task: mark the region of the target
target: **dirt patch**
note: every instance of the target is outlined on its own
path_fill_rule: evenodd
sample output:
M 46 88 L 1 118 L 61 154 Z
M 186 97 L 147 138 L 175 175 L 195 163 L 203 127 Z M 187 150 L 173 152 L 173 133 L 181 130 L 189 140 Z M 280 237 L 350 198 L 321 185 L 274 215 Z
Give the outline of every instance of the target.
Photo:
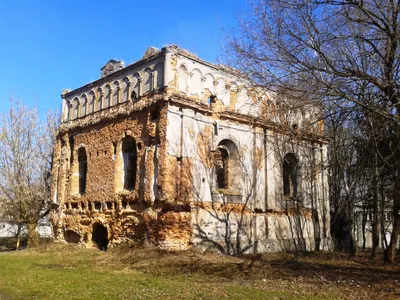
M 6 295 L 1 292 L 0 293 L 0 300 L 9 300 L 10 298 Z

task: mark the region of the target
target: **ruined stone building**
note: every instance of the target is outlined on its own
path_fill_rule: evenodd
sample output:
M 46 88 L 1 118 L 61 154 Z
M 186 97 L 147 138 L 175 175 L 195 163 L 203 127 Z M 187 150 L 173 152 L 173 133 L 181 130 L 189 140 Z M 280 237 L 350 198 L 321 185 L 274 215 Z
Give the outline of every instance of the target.
M 160 50 L 150 47 L 140 60 L 125 67 L 123 61 L 111 60 L 101 69 L 101 78 L 74 90 L 63 92 L 62 123 L 57 132 L 54 154 L 52 196 L 59 209 L 51 215 L 55 239 L 104 248 L 124 243 L 154 244 L 165 249 L 186 249 L 195 246 L 205 249 L 214 248 L 227 253 L 260 252 L 303 249 L 328 248 L 330 238 L 329 204 L 327 190 L 327 176 L 324 164 L 327 153 L 327 142 L 323 132 L 323 123 L 316 120 L 318 105 L 305 103 L 297 108 L 289 108 L 289 100 L 279 99 L 255 86 L 238 72 L 225 66 L 211 64 L 172 44 Z

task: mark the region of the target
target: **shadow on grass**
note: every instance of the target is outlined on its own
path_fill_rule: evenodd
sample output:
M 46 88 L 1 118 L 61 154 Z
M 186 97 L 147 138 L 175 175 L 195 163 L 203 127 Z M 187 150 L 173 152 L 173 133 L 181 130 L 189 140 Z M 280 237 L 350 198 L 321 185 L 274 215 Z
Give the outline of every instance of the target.
M 114 249 L 109 252 L 109 259 L 115 262 L 114 258 L 119 257 L 118 262 L 121 266 L 127 267 L 156 275 L 185 275 L 190 274 L 209 275 L 216 279 L 247 279 L 251 280 L 265 278 L 287 279 L 299 277 L 312 280 L 319 280 L 333 282 L 353 282 L 364 285 L 384 283 L 390 280 L 394 282 L 400 281 L 400 265 L 387 266 L 380 262 L 371 262 L 369 253 L 362 253 L 354 259 L 349 259 L 344 253 L 329 253 L 325 252 L 305 253 L 279 253 L 248 255 L 240 257 L 232 257 L 214 253 L 205 254 L 194 251 L 171 252 L 154 248 L 128 250 Z
M 21 260 L 25 255 L 27 260 L 35 257 L 34 267 L 42 269 L 88 269 L 109 272 L 125 272 L 142 273 L 174 280 L 175 276 L 191 277 L 222 284 L 235 282 L 240 285 L 263 286 L 269 289 L 273 288 L 284 291 L 289 288 L 295 291 L 320 293 L 320 290 L 330 290 L 347 295 L 349 289 L 358 288 L 357 293 L 361 292 L 368 297 L 375 295 L 399 296 L 400 286 L 400 264 L 388 266 L 379 261 L 371 261 L 369 252 L 361 253 L 354 259 L 350 259 L 343 253 L 316 252 L 310 253 L 282 253 L 256 254 L 234 257 L 211 252 L 203 253 L 194 250 L 182 251 L 168 251 L 153 247 L 140 248 L 120 247 L 112 249 L 106 252 L 95 249 L 83 249 L 76 245 L 49 245 L 35 249 L 19 252 L 18 256 Z

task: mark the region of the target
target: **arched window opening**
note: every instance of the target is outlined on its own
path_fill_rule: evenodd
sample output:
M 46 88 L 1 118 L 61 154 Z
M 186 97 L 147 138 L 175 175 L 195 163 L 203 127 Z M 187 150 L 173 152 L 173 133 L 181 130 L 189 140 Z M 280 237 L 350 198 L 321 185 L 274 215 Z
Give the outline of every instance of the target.
M 216 184 L 218 189 L 229 189 L 234 190 L 239 192 L 242 188 L 243 174 L 240 164 L 239 154 L 236 145 L 232 141 L 228 140 L 222 140 L 218 145 L 215 158 Z
M 80 194 L 84 194 L 86 190 L 86 186 L 87 168 L 87 157 L 85 148 L 80 148 L 78 151 L 79 174 L 79 192 Z
M 291 153 L 289 153 L 285 155 L 283 163 L 283 190 L 284 196 L 291 197 L 297 197 L 298 184 L 297 179 L 298 175 L 297 173 L 298 167 L 298 163 L 297 159 L 295 155 Z
M 131 137 L 127 137 L 123 140 L 122 145 L 123 167 L 124 172 L 123 176 L 124 182 L 124 189 L 129 190 L 134 190 L 135 186 L 136 179 L 137 161 L 137 157 L 136 144 L 135 140 Z
M 223 189 L 228 189 L 229 187 L 229 155 L 227 149 L 221 146 L 219 146 L 217 150 L 216 164 L 217 182 L 217 187 Z

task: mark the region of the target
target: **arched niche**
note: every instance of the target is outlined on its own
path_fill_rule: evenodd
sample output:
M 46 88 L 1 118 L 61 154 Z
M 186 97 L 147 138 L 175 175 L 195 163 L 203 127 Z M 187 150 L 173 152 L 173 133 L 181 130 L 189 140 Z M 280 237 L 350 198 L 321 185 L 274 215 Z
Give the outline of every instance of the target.
M 89 98 L 87 112 L 89 114 L 93 113 L 94 111 L 96 99 L 95 93 L 94 91 L 90 91 L 89 94 Z
M 72 110 L 72 105 L 70 101 L 66 101 L 65 104 L 64 120 L 67 121 L 71 120 Z
M 72 119 L 77 119 L 79 116 L 79 107 L 80 102 L 78 97 L 75 97 L 73 100 L 73 104 Z
M 143 77 L 143 94 L 144 94 L 152 90 L 152 82 L 153 76 L 151 68 L 147 68 L 144 70 Z
M 121 87 L 122 92 L 121 103 L 124 102 L 128 101 L 130 96 L 131 91 L 130 93 L 131 84 L 130 79 L 128 77 L 124 77 L 122 80 L 122 89 Z
M 188 89 L 188 72 L 186 66 L 182 64 L 179 68 L 179 87 L 178 87 L 181 92 L 187 93 Z
M 104 99 L 103 108 L 106 108 L 110 106 L 111 105 L 111 101 L 112 91 L 111 87 L 108 83 L 105 87 L 105 94 Z
M 204 76 L 205 80 L 204 84 L 204 88 L 209 90 L 210 92 L 214 94 L 215 92 L 215 88 L 214 83 L 215 79 L 213 75 L 209 73 Z
M 202 91 L 202 74 L 200 70 L 196 68 L 192 70 L 190 78 L 190 85 L 189 83 L 190 89 L 190 93 L 199 97 L 201 97 Z
M 98 88 L 97 91 L 96 103 L 95 107 L 95 111 L 100 111 L 103 107 L 103 102 L 104 94 L 102 88 Z
M 82 117 L 86 115 L 87 113 L 87 103 L 88 103 L 86 94 L 83 94 L 81 97 L 81 103 L 80 108 L 81 106 L 80 112 L 80 116 Z
M 163 87 L 163 71 L 164 67 L 163 63 L 159 63 L 155 65 L 154 70 L 154 83 L 155 89 L 159 89 Z
M 111 105 L 116 105 L 120 103 L 120 85 L 119 81 L 114 81 L 113 85 L 113 89 L 112 96 Z
M 215 90 L 214 83 L 215 79 L 213 75 L 211 74 L 206 74 L 203 78 L 204 81 L 202 95 L 202 102 L 208 104 L 210 104 L 211 98 L 214 94 L 215 96 Z
M 217 79 L 215 90 L 215 95 L 221 100 L 224 105 L 226 105 L 227 99 L 229 99 L 229 94 L 226 88 L 227 87 L 226 82 L 227 82 L 225 78 L 221 77 L 222 78 Z
M 133 76 L 132 83 L 132 91 L 130 96 L 133 101 L 136 101 L 137 98 L 141 96 L 141 85 L 140 87 L 141 82 L 141 78 L 139 74 L 137 73 L 136 72 Z

